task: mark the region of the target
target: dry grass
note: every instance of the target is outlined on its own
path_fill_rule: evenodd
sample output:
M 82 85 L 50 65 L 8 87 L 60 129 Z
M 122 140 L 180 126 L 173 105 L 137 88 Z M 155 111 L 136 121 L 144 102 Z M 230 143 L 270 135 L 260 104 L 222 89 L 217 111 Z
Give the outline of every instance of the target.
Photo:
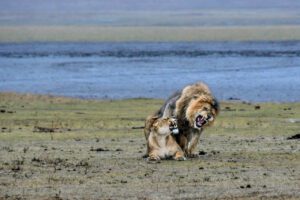
M 271 103 L 251 104 L 239 102 L 221 102 L 222 111 L 214 126 L 204 131 L 199 149 L 202 153 L 198 159 L 192 159 L 181 162 L 168 160 L 160 163 L 147 163 L 142 157 L 145 151 L 145 143 L 142 130 L 131 129 L 136 126 L 142 126 L 145 117 L 157 109 L 161 104 L 163 100 L 145 99 L 133 99 L 117 101 L 93 101 L 54 97 L 1 93 L 0 101 L 0 199 L 138 199 L 295 199 L 300 199 L 300 166 L 299 168 L 300 150 L 299 141 L 285 139 L 289 136 L 300 132 L 300 103 L 275 104 Z M 33 132 L 36 125 L 43 127 L 56 128 L 54 132 Z

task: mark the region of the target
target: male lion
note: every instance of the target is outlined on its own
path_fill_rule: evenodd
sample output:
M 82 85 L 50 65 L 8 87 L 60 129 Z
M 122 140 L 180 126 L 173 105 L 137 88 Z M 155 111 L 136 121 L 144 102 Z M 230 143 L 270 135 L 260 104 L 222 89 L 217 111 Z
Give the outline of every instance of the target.
M 219 111 L 219 106 L 217 100 L 213 96 L 207 85 L 201 82 L 199 82 L 194 84 L 186 86 L 180 91 L 172 95 L 156 113 L 154 116 L 160 116 L 164 115 L 170 117 L 175 117 L 178 121 L 179 134 L 176 135 L 176 139 L 181 148 L 185 152 L 188 157 L 197 157 L 198 155 L 196 149 L 201 134 L 204 128 L 210 126 L 214 121 Z

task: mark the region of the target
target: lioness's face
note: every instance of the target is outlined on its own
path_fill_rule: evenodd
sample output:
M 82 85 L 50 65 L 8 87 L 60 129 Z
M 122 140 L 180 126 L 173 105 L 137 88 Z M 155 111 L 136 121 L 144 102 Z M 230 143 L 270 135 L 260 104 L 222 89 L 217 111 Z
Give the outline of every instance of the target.
M 200 129 L 206 126 L 207 126 L 211 125 L 214 120 L 216 115 L 216 111 L 212 106 L 211 104 L 207 103 L 198 102 L 191 106 L 188 110 L 188 119 L 195 129 Z
M 173 118 L 160 118 L 153 124 L 154 128 L 158 134 L 163 135 L 167 135 L 172 133 L 174 134 L 178 134 L 179 132 L 177 125 L 177 120 Z

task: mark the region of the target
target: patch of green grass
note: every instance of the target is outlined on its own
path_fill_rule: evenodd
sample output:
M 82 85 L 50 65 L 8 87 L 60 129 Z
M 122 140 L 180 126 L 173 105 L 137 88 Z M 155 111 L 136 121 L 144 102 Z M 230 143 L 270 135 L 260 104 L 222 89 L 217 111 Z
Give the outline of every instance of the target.
M 0 106 L 5 112 L 0 115 L 0 128 L 2 131 L 0 138 L 4 140 L 29 138 L 49 139 L 49 137 L 57 139 L 79 138 L 100 137 L 112 137 L 116 135 L 127 134 L 131 133 L 134 135 L 138 135 L 138 130 L 133 130 L 132 127 L 140 127 L 144 125 L 144 120 L 146 116 L 152 114 L 162 101 L 160 100 L 131 99 L 120 101 L 99 101 L 71 99 L 65 98 L 28 95 L 2 94 L 0 98 L 1 102 Z M 58 129 L 54 133 L 44 134 L 34 132 L 34 126 Z
M 1 103 L 0 108 L 6 112 L 0 114 L 0 128 L 2 132 L 0 135 L 1 140 L 17 138 L 49 138 L 49 134 L 43 134 L 34 132 L 34 126 L 53 128 L 57 128 L 57 132 L 51 133 L 52 137 L 58 139 L 96 137 L 113 136 L 125 134 L 131 134 L 138 137 L 140 130 L 131 129 L 134 127 L 142 127 L 147 116 L 153 113 L 162 105 L 163 101 L 154 99 L 132 99 L 107 101 L 85 100 L 66 98 L 32 95 L 0 94 Z M 250 135 L 259 133 L 259 135 L 279 135 L 286 136 L 295 132 L 299 127 L 299 123 L 293 123 L 290 119 L 300 119 L 300 103 L 284 103 L 280 104 L 272 103 L 262 103 L 258 105 L 238 102 L 233 103 L 227 102 L 221 103 L 222 109 L 213 127 L 206 130 L 207 134 L 231 134 Z M 285 127 L 283 131 L 282 127 Z

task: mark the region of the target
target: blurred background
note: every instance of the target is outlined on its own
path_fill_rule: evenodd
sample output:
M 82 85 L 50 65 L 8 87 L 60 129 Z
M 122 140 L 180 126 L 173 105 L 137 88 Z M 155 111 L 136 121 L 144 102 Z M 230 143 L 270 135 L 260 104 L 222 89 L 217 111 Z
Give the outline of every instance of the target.
M 1 3 L 1 25 L 34 25 L 38 26 L 45 25 L 85 25 L 108 26 L 248 26 L 299 25 L 300 21 L 300 14 L 299 16 L 300 5 L 300 1 L 288 0 L 283 1 L 277 0 L 267 0 L 263 1 L 255 0 L 245 0 L 241 1 L 235 0 L 191 0 L 187 1 L 181 0 L 166 0 L 162 1 L 156 0 L 112 0 L 108 1 L 102 0 L 29 0 L 3 0 Z
M 299 39 L 300 7 L 300 2 L 291 0 L 282 1 L 278 0 L 254 1 L 246 0 L 241 1 L 235 0 L 191 0 L 187 1 L 181 0 L 112 0 L 108 1 L 86 0 L 21 0 L 2 0 L 0 8 L 1 41 L 31 41 L 35 40 L 42 41 L 52 40 L 59 41 L 77 41 L 112 40 L 116 41 L 125 40 L 135 41 L 140 40 L 146 41 L 161 40 L 167 41 L 174 40 L 267 40 Z M 226 31 L 221 33 L 214 29 Z M 168 28 L 173 28 L 171 32 L 168 32 Z M 169 35 L 172 31 L 173 35 Z
M 299 101 L 300 73 L 299 67 L 300 59 L 300 2 L 291 0 L 282 1 L 276 0 L 246 0 L 242 1 L 234 0 L 188 0 L 112 0 L 108 1 L 88 0 L 2 0 L 0 7 L 0 92 L 8 91 L 26 93 L 48 94 L 86 98 L 114 99 L 133 98 L 165 98 L 185 85 L 200 80 L 209 84 L 217 97 L 222 100 L 237 99 L 248 101 Z

